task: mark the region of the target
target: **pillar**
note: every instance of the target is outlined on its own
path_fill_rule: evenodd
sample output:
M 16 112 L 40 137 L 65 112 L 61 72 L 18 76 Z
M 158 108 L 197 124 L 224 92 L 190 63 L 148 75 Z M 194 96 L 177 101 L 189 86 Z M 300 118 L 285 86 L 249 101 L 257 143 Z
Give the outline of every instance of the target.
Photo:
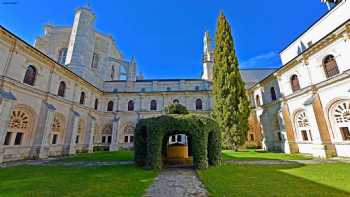
M 69 118 L 67 132 L 65 139 L 64 152 L 65 155 L 72 155 L 76 153 L 76 149 L 75 147 L 76 145 L 75 140 L 78 128 L 80 114 L 72 109 L 71 109 L 69 114 Z
M 330 133 L 329 132 L 326 121 L 324 112 L 320 98 L 318 93 L 315 93 L 313 96 L 313 100 L 312 105 L 314 112 L 318 128 L 320 135 L 322 145 L 323 145 L 322 149 L 324 149 L 325 153 L 326 158 L 336 156 L 336 150 L 335 146 L 331 141 Z
M 0 89 L 0 163 L 2 163 L 3 162 L 4 154 L 5 151 L 3 146 L 5 138 L 7 132 L 11 114 L 13 103 L 16 99 L 11 92 L 7 92 L 3 90 Z
M 84 148 L 87 152 L 92 153 L 93 151 L 93 137 L 95 132 L 95 128 L 96 120 L 93 116 L 89 115 L 88 118 L 88 123 L 86 128 L 87 128 L 86 136 L 85 137 Z
M 297 153 L 299 152 L 299 148 L 297 144 L 296 145 L 296 140 L 295 133 L 292 121 L 290 116 L 288 104 L 287 103 L 283 103 L 282 106 L 282 113 L 285 124 L 285 127 L 287 138 L 290 151 L 290 153 Z
M 110 145 L 110 151 L 114 151 L 118 150 L 118 130 L 119 122 L 119 118 L 117 118 L 115 117 L 112 122 L 112 141 Z
M 36 159 L 44 159 L 48 157 L 49 146 L 48 142 L 48 138 L 51 131 L 53 118 L 54 114 L 55 108 L 53 105 L 49 104 L 45 101 L 43 101 L 41 105 L 40 112 L 38 118 L 38 122 L 34 138 L 34 142 L 31 148 L 30 157 Z

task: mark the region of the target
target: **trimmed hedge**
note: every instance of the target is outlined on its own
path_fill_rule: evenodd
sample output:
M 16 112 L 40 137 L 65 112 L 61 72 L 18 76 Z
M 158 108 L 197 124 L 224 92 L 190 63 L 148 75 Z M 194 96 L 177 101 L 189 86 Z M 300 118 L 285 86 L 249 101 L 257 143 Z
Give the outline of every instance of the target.
M 198 169 L 206 169 L 210 165 L 219 165 L 221 160 L 221 134 L 217 123 L 212 119 L 202 115 L 193 114 L 181 115 L 165 115 L 158 117 L 144 119 L 140 120 L 136 126 L 134 139 L 135 157 L 135 163 L 140 166 L 153 169 L 162 169 L 162 151 L 165 142 L 167 142 L 168 137 L 175 134 L 185 134 L 191 138 L 190 140 L 192 149 L 193 161 L 194 167 Z

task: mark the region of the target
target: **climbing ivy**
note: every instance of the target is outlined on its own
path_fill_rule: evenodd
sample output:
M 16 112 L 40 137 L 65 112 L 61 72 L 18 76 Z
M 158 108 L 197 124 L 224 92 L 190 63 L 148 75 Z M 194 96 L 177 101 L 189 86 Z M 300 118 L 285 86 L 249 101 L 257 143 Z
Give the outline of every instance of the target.
M 140 120 L 136 126 L 134 139 L 135 155 L 135 163 L 140 166 L 153 169 L 162 169 L 162 146 L 169 136 L 176 134 L 184 134 L 191 137 L 193 160 L 194 167 L 198 169 L 204 169 L 208 167 L 208 165 L 216 165 L 220 164 L 221 156 L 221 134 L 217 123 L 212 119 L 203 115 L 193 114 L 180 115 L 176 114 L 171 114 Z

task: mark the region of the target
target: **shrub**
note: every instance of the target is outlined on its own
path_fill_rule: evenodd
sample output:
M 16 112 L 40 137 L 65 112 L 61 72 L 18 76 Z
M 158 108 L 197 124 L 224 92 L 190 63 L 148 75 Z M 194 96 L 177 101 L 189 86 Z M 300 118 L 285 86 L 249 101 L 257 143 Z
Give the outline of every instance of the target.
M 189 114 L 189 113 L 186 107 L 180 104 L 176 103 L 172 104 L 171 104 L 165 107 L 165 110 L 166 114 Z
M 190 137 L 192 150 L 194 167 L 198 169 L 204 169 L 208 167 L 208 165 L 216 165 L 220 164 L 221 156 L 221 134 L 217 123 L 212 119 L 202 115 L 194 114 L 188 114 L 184 115 L 165 115 L 158 117 L 143 119 L 137 123 L 135 131 L 135 140 L 134 144 L 135 152 L 135 163 L 140 166 L 153 169 L 162 169 L 162 150 L 165 143 L 169 136 L 176 134 L 184 134 Z

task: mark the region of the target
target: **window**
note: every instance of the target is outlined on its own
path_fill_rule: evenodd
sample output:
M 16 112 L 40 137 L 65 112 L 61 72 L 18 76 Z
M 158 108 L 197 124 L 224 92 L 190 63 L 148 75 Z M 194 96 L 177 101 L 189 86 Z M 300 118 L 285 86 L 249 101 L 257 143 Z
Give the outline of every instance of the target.
M 107 138 L 107 142 L 110 144 L 112 141 L 112 136 L 108 136 Z
M 166 88 L 167 91 L 171 91 L 171 88 L 169 87 Z
M 64 81 L 61 81 L 59 85 L 58 94 L 58 96 L 63 97 L 65 96 L 66 85 Z
M 21 145 L 22 141 L 23 133 L 18 132 L 17 134 L 16 132 L 16 135 L 14 145 Z
M 300 86 L 298 77 L 297 75 L 293 75 L 291 78 L 291 83 L 292 91 L 294 92 L 300 90 Z
M 102 143 L 106 143 L 106 136 L 102 136 Z
M 4 145 L 10 145 L 11 142 L 12 132 L 7 132 L 5 139 Z
M 96 69 L 98 68 L 99 61 L 99 57 L 97 53 L 94 53 L 93 56 L 91 67 L 91 68 Z
M 152 100 L 150 106 L 150 110 L 152 111 L 156 111 L 157 109 L 157 101 L 156 100 Z
M 195 90 L 198 91 L 200 90 L 199 86 L 195 86 Z
M 323 61 L 323 65 L 325 73 L 327 78 L 329 78 L 338 74 L 339 74 L 339 70 L 337 64 L 337 63 L 334 56 L 333 55 L 329 55 L 325 57 Z
M 128 111 L 134 111 L 134 101 L 130 100 L 128 103 Z
M 146 89 L 145 88 L 141 88 L 141 92 L 146 92 Z
M 80 98 L 80 102 L 79 102 L 82 106 L 85 102 L 85 92 L 81 92 Z
M 260 100 L 260 96 L 258 95 L 257 94 L 255 99 L 256 101 L 256 105 L 257 107 L 261 106 Z
M 34 85 L 37 73 L 37 71 L 35 67 L 31 65 L 29 65 L 26 71 L 25 76 L 23 82 L 24 83 L 32 86 Z
M 128 143 L 129 136 L 124 136 L 124 143 Z
M 66 48 L 61 48 L 59 51 L 58 59 L 58 63 L 64 65 L 65 63 L 68 49 Z
M 111 112 L 112 110 L 113 112 L 113 108 L 114 104 L 113 101 L 109 101 L 107 107 L 107 111 Z
M 181 135 L 177 135 L 177 141 L 178 143 L 182 141 L 182 136 Z
M 77 135 L 76 138 L 75 143 L 78 144 L 79 142 L 79 135 Z
M 175 104 L 179 104 L 180 103 L 178 99 L 174 99 L 173 102 Z
M 98 110 L 98 99 L 95 99 L 94 108 L 96 110 Z
M 56 134 L 54 134 L 52 138 L 52 144 L 57 144 L 58 135 Z
M 172 136 L 171 137 L 171 142 L 176 142 L 176 136 L 174 135 Z
M 203 108 L 202 104 L 202 100 L 201 99 L 197 99 L 195 103 L 196 105 L 196 110 L 202 110 Z
M 250 141 L 254 141 L 254 134 L 250 134 Z
M 306 130 L 302 130 L 301 132 L 303 141 L 308 141 L 309 139 L 308 140 L 308 135 Z
M 350 132 L 348 127 L 341 127 L 340 129 L 342 136 L 343 140 L 346 141 L 350 141 Z
M 130 136 L 130 143 L 133 143 L 134 139 L 134 137 L 132 136 Z
M 115 69 L 113 65 L 111 69 L 111 80 L 114 80 L 115 73 Z
M 283 139 L 282 133 L 280 132 L 278 132 L 278 140 L 281 142 Z
M 273 87 L 270 88 L 271 97 L 272 101 L 273 101 L 277 100 L 276 91 L 275 93 L 275 88 Z

